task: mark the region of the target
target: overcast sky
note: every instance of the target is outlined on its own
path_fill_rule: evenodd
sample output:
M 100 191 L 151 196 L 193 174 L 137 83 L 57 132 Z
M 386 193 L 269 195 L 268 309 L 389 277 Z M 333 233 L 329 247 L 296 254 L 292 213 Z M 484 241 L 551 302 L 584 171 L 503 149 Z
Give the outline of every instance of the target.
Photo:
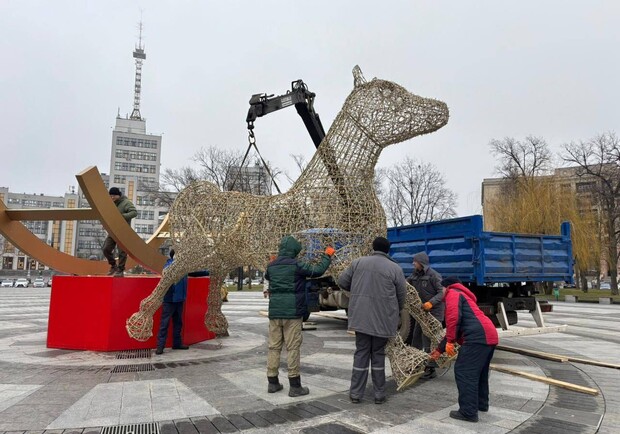
M 143 69 L 142 113 L 150 133 L 163 134 L 162 169 L 186 166 L 197 149 L 211 145 L 245 150 L 248 142 L 245 121 L 250 95 L 261 92 L 283 94 L 293 81 L 302 78 L 316 95 L 315 107 L 327 129 L 353 87 L 351 69 L 359 63 L 367 79 L 374 77 L 395 81 L 417 95 L 444 100 L 450 108 L 450 122 L 438 132 L 386 148 L 379 160 L 379 166 L 390 166 L 407 155 L 433 163 L 445 176 L 449 188 L 458 193 L 458 214 L 480 213 L 480 185 L 483 178 L 495 176 L 495 165 L 487 144 L 493 138 L 543 136 L 556 151 L 567 141 L 586 139 L 605 131 L 618 131 L 620 91 L 620 1 L 596 1 L 334 1 L 142 1 L 44 1 L 0 0 L 0 126 L 2 158 L 0 184 L 12 191 L 61 195 L 76 182 L 74 175 L 93 164 L 106 174 L 109 170 L 112 130 L 119 107 L 121 114 L 132 113 L 134 68 L 133 53 L 141 11 L 147 57 Z M 255 130 L 260 151 L 275 165 L 294 172 L 291 154 L 312 155 L 314 148 L 301 120 L 292 107 L 257 120 Z

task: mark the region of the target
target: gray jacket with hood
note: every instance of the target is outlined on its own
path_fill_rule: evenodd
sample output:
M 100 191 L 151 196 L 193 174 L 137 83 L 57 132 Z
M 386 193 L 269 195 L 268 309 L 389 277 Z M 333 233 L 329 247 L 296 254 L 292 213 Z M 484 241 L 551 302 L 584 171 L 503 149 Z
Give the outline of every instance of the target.
M 443 288 L 441 284 L 442 276 L 436 271 L 430 267 L 430 262 L 427 253 L 423 252 L 419 252 L 413 256 L 413 261 L 420 263 L 423 267 L 423 270 L 419 271 L 415 268 L 412 274 L 407 278 L 407 282 L 414 286 L 418 293 L 423 303 L 430 302 L 433 306 L 430 312 L 434 317 L 440 321 L 444 321 L 445 307 L 443 300 Z
M 349 290 L 351 294 L 348 311 L 348 323 L 349 329 L 372 336 L 389 338 L 396 335 L 401 311 L 404 306 L 406 294 L 406 281 L 401 267 L 394 262 L 388 254 L 378 251 L 374 251 L 371 255 L 356 259 L 339 277 L 337 283 L 343 290 Z

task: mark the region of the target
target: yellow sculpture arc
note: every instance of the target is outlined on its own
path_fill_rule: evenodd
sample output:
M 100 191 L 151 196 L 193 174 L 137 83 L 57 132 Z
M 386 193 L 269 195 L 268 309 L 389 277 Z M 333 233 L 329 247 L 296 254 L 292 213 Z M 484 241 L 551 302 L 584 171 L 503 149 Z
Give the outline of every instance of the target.
M 79 184 L 92 208 L 58 209 L 8 209 L 4 203 L 0 200 L 0 233 L 11 243 L 29 256 L 57 271 L 78 275 L 90 275 L 105 274 L 109 266 L 106 261 L 95 261 L 78 258 L 55 249 L 34 235 L 21 222 L 27 220 L 100 220 L 106 230 L 128 254 L 129 258 L 127 265 L 128 269 L 138 264 L 160 274 L 167 259 L 159 253 L 158 248 L 165 238 L 161 236 L 168 229 L 168 217 L 166 217 L 153 236 L 145 243 L 124 220 L 111 200 L 97 168 L 93 166 L 86 169 L 76 176 Z

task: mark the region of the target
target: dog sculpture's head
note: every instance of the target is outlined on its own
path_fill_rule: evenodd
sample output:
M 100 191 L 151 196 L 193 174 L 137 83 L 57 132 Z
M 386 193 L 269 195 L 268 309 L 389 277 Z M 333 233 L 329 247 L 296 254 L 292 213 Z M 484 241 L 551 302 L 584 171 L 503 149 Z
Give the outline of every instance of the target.
M 355 88 L 347 99 L 345 106 L 348 114 L 370 138 L 382 148 L 424 134 L 436 131 L 448 122 L 449 112 L 447 105 L 441 101 L 429 98 L 424 98 L 411 93 L 401 86 L 392 82 L 375 78 L 370 81 L 366 81 L 358 65 L 353 70 Z

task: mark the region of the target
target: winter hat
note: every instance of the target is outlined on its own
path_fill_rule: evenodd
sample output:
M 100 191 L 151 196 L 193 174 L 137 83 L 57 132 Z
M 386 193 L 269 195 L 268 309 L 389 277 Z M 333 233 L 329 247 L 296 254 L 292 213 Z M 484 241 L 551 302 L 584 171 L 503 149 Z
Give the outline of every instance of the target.
M 442 279 L 440 283 L 442 287 L 447 287 L 454 284 L 459 283 L 459 284 L 462 283 L 457 277 L 447 277 L 443 279 Z
M 390 245 L 390 241 L 383 237 L 377 237 L 373 242 L 372 246 L 374 251 L 379 251 L 385 253 L 389 253 Z
M 119 188 L 115 187 L 113 187 L 109 189 L 109 195 L 113 195 L 122 196 L 122 194 Z

